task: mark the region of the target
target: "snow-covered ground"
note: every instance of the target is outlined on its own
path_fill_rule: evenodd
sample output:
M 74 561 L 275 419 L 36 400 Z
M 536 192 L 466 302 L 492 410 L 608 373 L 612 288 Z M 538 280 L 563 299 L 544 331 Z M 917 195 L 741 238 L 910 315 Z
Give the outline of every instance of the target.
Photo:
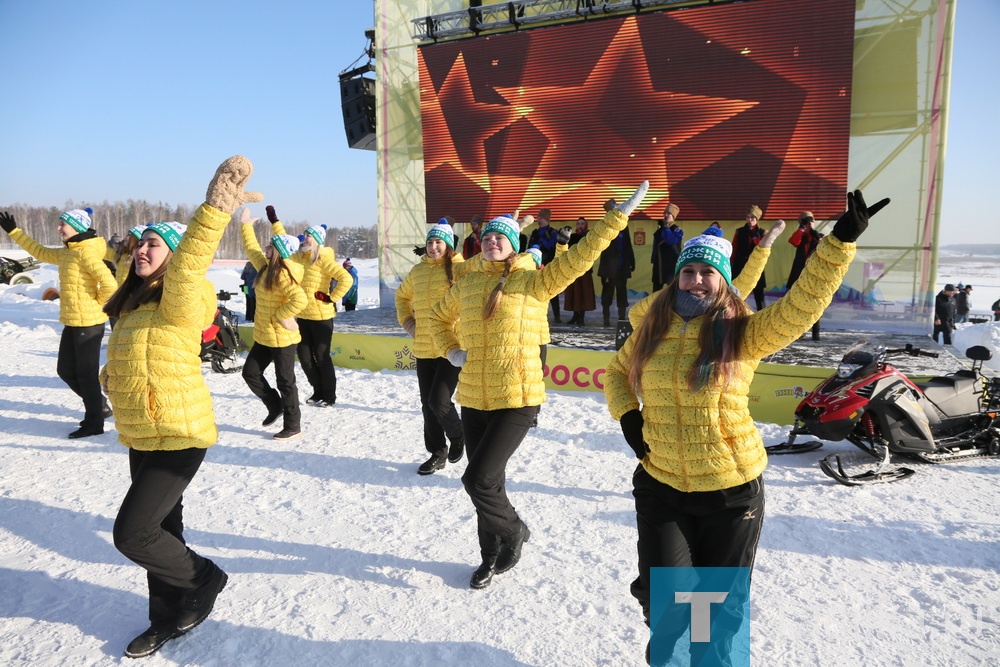
M 338 370 L 338 405 L 330 410 L 303 406 L 305 437 L 281 444 L 259 425 L 265 412 L 238 375 L 208 374 L 221 435 L 184 498 L 188 541 L 231 575 L 208 621 L 144 661 L 149 665 L 334 665 L 623 666 L 640 664 L 648 633 L 627 588 L 635 574 L 635 534 L 630 478 L 635 462 L 600 394 L 550 394 L 538 427 L 530 432 L 508 467 L 508 491 L 533 532 L 520 564 L 481 592 L 468 589 L 468 579 L 478 560 L 473 509 L 460 483 L 462 463 L 425 478 L 415 474 L 424 453 L 415 374 Z M 768 506 L 751 593 L 753 665 L 1000 665 L 1000 460 L 982 459 L 940 466 L 919 465 L 917 477 L 895 484 L 848 489 L 823 476 L 816 463 L 825 452 L 853 450 L 844 442 L 798 457 L 774 457 L 765 474 Z M 41 285 L 0 289 L 0 460 L 0 665 L 117 665 L 126 642 L 146 627 L 144 573 L 117 553 L 111 541 L 113 520 L 128 483 L 127 458 L 113 428 L 98 438 L 67 440 L 81 413 L 80 402 L 55 375 L 59 306 L 37 299 L 54 270 L 32 272 Z M 362 308 L 377 305 L 376 260 L 359 260 Z M 219 288 L 236 291 L 240 263 L 220 263 L 209 274 Z M 768 445 L 785 440 L 786 428 L 759 423 Z M 241 293 L 230 304 L 242 311 Z

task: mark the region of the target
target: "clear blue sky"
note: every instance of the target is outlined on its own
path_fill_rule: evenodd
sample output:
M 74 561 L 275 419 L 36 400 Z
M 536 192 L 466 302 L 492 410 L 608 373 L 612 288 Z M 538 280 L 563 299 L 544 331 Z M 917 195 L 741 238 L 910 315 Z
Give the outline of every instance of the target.
M 346 147 L 337 76 L 363 54 L 365 29 L 374 27 L 373 0 L 264 2 L 257 0 L 142 2 L 119 0 L 0 0 L 0 206 L 17 202 L 61 207 L 66 201 L 141 200 L 199 204 L 215 166 L 230 154 L 243 153 L 256 163 L 253 183 L 287 222 L 327 223 L 338 226 L 369 225 L 376 223 L 376 153 Z M 958 0 L 944 192 L 942 243 L 1000 243 L 1000 207 L 994 197 L 1000 188 L 1000 131 L 995 119 L 1000 102 L 1000 58 L 995 44 L 1000 36 L 1000 0 Z

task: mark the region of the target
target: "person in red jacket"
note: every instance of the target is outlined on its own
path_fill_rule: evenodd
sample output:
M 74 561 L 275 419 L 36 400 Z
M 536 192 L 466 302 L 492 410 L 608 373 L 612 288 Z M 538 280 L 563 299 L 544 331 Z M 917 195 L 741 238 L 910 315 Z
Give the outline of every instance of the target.
M 786 285 L 789 290 L 794 285 L 801 273 L 807 260 L 813 253 L 824 235 L 818 232 L 813 227 L 814 217 L 811 211 L 803 211 L 798 218 L 799 226 L 789 239 L 789 243 L 796 248 L 795 255 Z M 818 341 L 820 337 L 819 320 L 812 325 L 812 339 Z
M 472 228 L 472 232 L 465 239 L 462 250 L 462 254 L 463 258 L 468 259 L 480 253 L 481 253 L 481 231 L 483 223 L 483 216 L 476 215 L 471 219 L 470 224 Z

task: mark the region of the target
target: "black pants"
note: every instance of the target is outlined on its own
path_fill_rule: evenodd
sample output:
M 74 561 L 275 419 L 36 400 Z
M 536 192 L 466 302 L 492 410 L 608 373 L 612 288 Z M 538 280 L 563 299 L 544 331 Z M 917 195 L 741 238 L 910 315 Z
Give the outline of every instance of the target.
M 631 585 L 631 593 L 640 602 L 646 621 L 650 622 L 650 567 L 741 567 L 752 568 L 764 516 L 764 492 L 761 477 L 728 489 L 705 492 L 681 492 L 652 478 L 640 464 L 633 475 L 633 494 L 635 499 L 638 540 L 637 544 L 639 575 Z M 684 633 L 690 620 L 690 609 L 684 618 L 662 619 L 654 630 L 658 642 L 669 642 L 661 645 L 672 646 Z
M 206 583 L 212 572 L 210 562 L 187 547 L 183 536 L 182 495 L 197 472 L 206 454 L 206 449 L 143 452 L 129 449 L 129 463 L 132 482 L 116 518 L 113 532 L 114 544 L 123 555 L 146 570 L 149 595 L 149 620 L 153 626 L 174 626 L 183 593 Z
M 242 371 L 243 377 L 251 391 L 262 400 L 269 410 L 280 405 L 283 413 L 283 425 L 284 429 L 299 430 L 301 426 L 301 419 L 294 367 L 296 346 L 290 345 L 278 349 L 255 342 L 248 355 Z M 264 376 L 264 372 L 272 362 L 274 364 L 277 389 L 272 388 Z
M 256 305 L 256 299 L 255 295 L 248 294 L 246 300 L 246 306 L 245 321 L 249 323 L 254 322 L 255 317 Z
M 345 303 L 343 304 L 345 312 L 346 311 L 355 311 L 356 309 L 356 303 Z
M 297 319 L 302 339 L 297 348 L 298 359 L 313 390 L 313 396 L 330 403 L 336 403 L 336 376 L 330 352 L 334 325 L 332 318 L 325 320 L 315 320 Z
M 628 302 L 627 277 L 623 275 L 612 277 L 601 277 L 602 290 L 601 297 L 601 301 L 604 314 L 606 317 L 610 317 L 610 310 L 613 300 L 617 298 L 618 315 L 618 319 L 625 319 L 627 316 Z
M 938 338 L 939 332 L 943 337 L 943 344 L 948 345 L 952 345 L 951 335 L 953 328 L 948 324 L 941 323 L 943 324 L 935 324 L 932 336 L 935 342 L 939 342 Z
M 454 366 L 446 358 L 423 359 L 419 358 L 415 361 L 424 425 L 424 441 L 426 450 L 431 454 L 443 457 L 447 455 L 449 449 L 448 442 L 454 443 L 465 442 L 462 421 L 452 400 L 457 385 L 460 369 Z
M 484 561 L 497 556 L 501 538 L 513 538 L 520 526 L 520 519 L 507 496 L 505 488 L 505 471 L 508 460 L 517 449 L 530 428 L 537 410 L 535 406 L 512 409 L 484 411 L 462 406 L 461 416 L 466 442 L 468 464 L 461 480 L 476 509 L 480 548 Z
M 105 323 L 85 327 L 65 326 L 61 337 L 57 362 L 57 374 L 69 387 L 75 393 L 83 400 L 85 412 L 81 427 L 98 427 L 104 424 L 103 412 L 104 400 L 99 380 L 100 360 L 100 351 L 105 329 Z

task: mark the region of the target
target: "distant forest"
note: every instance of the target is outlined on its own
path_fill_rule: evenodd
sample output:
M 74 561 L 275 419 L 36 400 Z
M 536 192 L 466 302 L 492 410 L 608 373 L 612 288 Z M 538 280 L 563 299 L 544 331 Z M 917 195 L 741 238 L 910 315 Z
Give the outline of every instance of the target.
M 151 222 L 174 221 L 187 224 L 197 207 L 185 205 L 172 206 L 161 202 L 154 204 L 141 200 L 129 200 L 125 202 L 81 203 L 68 203 L 63 207 L 33 207 L 22 204 L 0 206 L 0 210 L 13 214 L 19 227 L 35 240 L 46 246 L 57 246 L 62 244 L 57 231 L 59 216 L 66 210 L 89 207 L 94 210 L 93 221 L 97 233 L 107 239 L 116 234 L 123 237 L 131 227 Z M 377 253 L 377 236 L 376 225 L 369 227 L 330 227 L 327 232 L 326 245 L 334 249 L 337 257 L 374 258 Z M 238 228 L 239 223 L 235 221 L 227 228 L 216 255 L 217 259 L 240 259 L 245 257 Z M 268 243 L 267 231 L 269 226 L 266 219 L 254 225 L 261 245 Z M 302 234 L 309 223 L 282 221 L 289 233 Z M 15 244 L 1 233 L 0 245 L 8 247 Z

